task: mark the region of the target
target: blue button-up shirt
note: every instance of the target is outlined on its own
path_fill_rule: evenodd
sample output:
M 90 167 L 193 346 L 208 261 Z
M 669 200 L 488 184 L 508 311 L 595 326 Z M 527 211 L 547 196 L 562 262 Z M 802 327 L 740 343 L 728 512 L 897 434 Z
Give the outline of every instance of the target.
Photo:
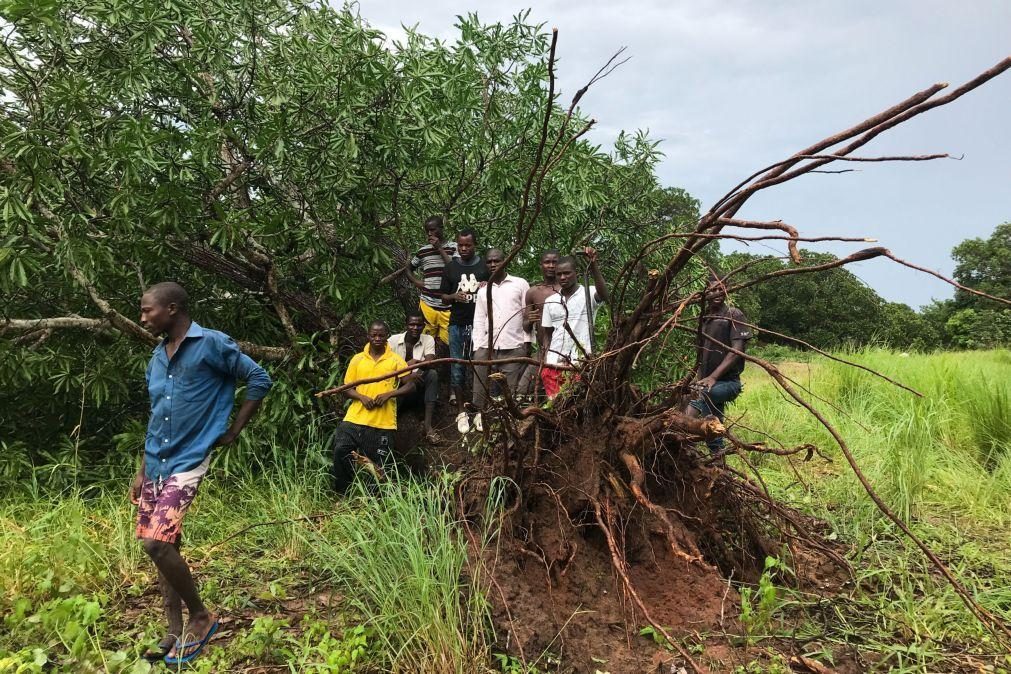
M 234 402 L 236 380 L 243 380 L 247 383 L 246 400 L 259 400 L 265 397 L 272 385 L 270 377 L 257 363 L 240 351 L 234 340 L 221 332 L 204 328 L 193 322 L 170 361 L 167 356 L 164 341 L 155 348 L 146 371 L 146 379 L 151 402 L 151 414 L 145 442 L 145 475 L 152 480 L 166 479 L 173 474 L 194 469 L 206 459 L 215 442 L 226 430 Z

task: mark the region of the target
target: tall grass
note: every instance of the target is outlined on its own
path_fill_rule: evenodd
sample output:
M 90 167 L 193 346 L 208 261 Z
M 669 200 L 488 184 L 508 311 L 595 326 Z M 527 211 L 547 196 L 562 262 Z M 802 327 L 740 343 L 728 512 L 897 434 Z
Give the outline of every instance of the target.
M 1011 485 L 1011 353 L 1004 351 L 905 355 L 874 348 L 845 354 L 849 358 L 922 392 L 920 398 L 864 371 L 823 358 L 813 358 L 810 363 L 782 362 L 779 368 L 810 391 L 809 398 L 843 434 L 865 474 L 885 501 L 916 530 L 975 591 L 979 602 L 1011 622 Z M 788 401 L 762 371 L 750 367 L 745 373 L 745 391 L 729 413 L 745 426 L 767 432 L 788 446 L 814 441 L 833 461 L 793 462 L 803 480 L 781 458 L 760 457 L 760 471 L 777 496 L 826 520 L 842 541 L 847 541 L 864 587 L 877 593 L 859 595 L 859 610 L 835 625 L 859 634 L 890 632 L 917 645 L 913 652 L 900 651 L 898 644 L 878 643 L 890 666 L 907 663 L 915 650 L 917 665 L 906 671 L 929 670 L 945 639 L 979 640 L 984 653 L 989 636 L 961 605 L 955 594 L 932 574 L 925 560 L 873 506 L 828 434 L 804 409 Z M 742 430 L 744 437 L 763 439 L 759 434 Z
M 345 593 L 346 600 L 376 632 L 389 671 L 459 673 L 479 671 L 488 658 L 486 637 L 491 624 L 489 606 L 478 586 L 479 572 L 468 577 L 469 565 L 463 534 L 451 512 L 453 485 L 447 477 L 431 485 L 422 485 L 413 482 L 381 484 L 374 494 L 359 486 L 348 505 L 355 513 L 355 517 L 333 517 L 323 529 L 306 537 L 315 568 L 331 573 Z
M 361 624 L 369 628 L 368 671 L 473 672 L 488 662 L 489 610 L 476 575 L 468 568 L 466 544 L 450 512 L 452 484 L 448 477 L 433 481 L 389 483 L 339 499 L 330 491 L 324 450 L 326 432 L 316 430 L 314 445 L 278 449 L 287 456 L 278 467 L 266 461 L 213 467 L 185 522 L 184 550 L 199 579 L 204 597 L 212 609 L 235 615 L 271 615 L 286 622 L 283 629 L 298 632 L 282 605 L 270 602 L 294 594 L 307 584 L 339 600 L 323 620 L 334 630 Z M 64 663 L 63 671 L 114 671 L 105 664 L 113 656 L 125 667 L 138 659 L 142 647 L 158 636 L 160 613 L 157 595 L 144 595 L 154 588 L 155 570 L 133 536 L 134 512 L 126 497 L 128 481 L 98 490 L 78 490 L 47 498 L 7 497 L 0 501 L 0 614 L 8 618 L 0 626 L 0 662 L 31 662 L 37 648 Z M 233 641 L 220 640 L 202 662 L 205 671 L 226 671 L 249 664 L 245 630 L 240 630 Z M 294 661 L 311 662 L 320 645 L 308 635 L 287 637 L 285 656 L 277 649 L 266 664 Z M 84 624 L 88 638 L 69 646 L 68 620 L 75 636 Z M 102 616 L 77 616 L 93 603 Z M 135 616 L 124 623 L 127 609 Z
M 1006 351 L 931 354 L 906 356 L 874 348 L 845 355 L 917 390 L 923 397 L 910 394 L 866 372 L 826 359 L 816 359 L 810 364 L 781 364 L 787 373 L 834 407 L 812 397 L 811 402 L 824 411 L 829 420 L 840 429 L 866 473 L 893 507 L 906 518 L 968 517 L 984 526 L 1011 527 L 1011 354 Z M 766 431 L 787 445 L 814 441 L 832 453 L 832 440 L 804 410 L 788 402 L 764 374 L 754 369 L 746 371 L 746 390 L 730 414 L 741 415 L 744 425 Z M 833 478 L 816 482 L 814 486 L 834 503 L 850 503 L 854 482 L 841 464 L 825 468 Z

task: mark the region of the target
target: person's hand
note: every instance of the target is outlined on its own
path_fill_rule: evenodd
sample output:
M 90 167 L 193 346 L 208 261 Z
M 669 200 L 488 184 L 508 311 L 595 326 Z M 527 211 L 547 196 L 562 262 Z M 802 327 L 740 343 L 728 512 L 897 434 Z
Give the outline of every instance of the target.
M 141 468 L 136 475 L 130 487 L 130 499 L 132 503 L 136 505 L 139 504 L 143 485 L 144 477 L 143 467 Z
M 379 407 L 386 403 L 390 399 L 391 393 L 389 392 L 383 392 L 376 396 L 373 400 L 373 408 Z
M 429 233 L 427 236 L 427 239 L 430 245 L 437 250 L 441 247 L 441 242 L 438 236 L 433 233 Z
M 539 323 L 542 316 L 542 307 L 539 305 L 527 305 L 524 310 L 526 320 L 532 323 Z
M 230 429 L 220 436 L 218 438 L 215 442 L 215 446 L 226 446 L 234 443 L 239 433 L 233 431 Z
M 360 396 L 359 401 L 363 406 L 367 410 L 372 410 L 375 406 L 375 400 L 368 396 L 363 394 L 359 394 Z
M 588 247 L 584 247 L 584 253 L 589 263 L 592 264 L 597 261 L 597 252 L 595 248 L 587 246 Z
M 713 387 L 716 382 L 716 378 L 709 376 L 704 378 L 697 381 L 696 385 L 700 388 L 707 391 Z

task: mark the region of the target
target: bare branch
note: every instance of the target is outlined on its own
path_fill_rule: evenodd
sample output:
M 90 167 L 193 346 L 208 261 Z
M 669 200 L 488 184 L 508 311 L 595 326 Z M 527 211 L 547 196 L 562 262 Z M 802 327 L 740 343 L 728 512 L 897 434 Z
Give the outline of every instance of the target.
M 954 280 L 927 268 L 914 264 L 896 256 L 889 251 L 885 251 L 884 256 L 903 266 L 928 274 L 943 281 L 964 292 L 988 299 L 1002 304 L 1011 305 L 1011 300 L 995 296 L 963 285 Z
M 420 368 L 425 368 L 444 364 L 459 363 L 468 366 L 492 366 L 513 363 L 524 363 L 532 365 L 542 365 L 541 361 L 535 358 L 523 357 L 510 357 L 491 360 L 480 360 L 453 358 L 440 358 L 425 361 L 378 376 L 356 380 L 337 387 L 317 392 L 314 396 L 321 398 L 337 394 L 354 387 L 365 384 L 372 383 L 400 376 Z M 551 367 L 561 370 L 572 371 L 576 368 L 559 364 Z
M 106 319 L 100 319 L 77 317 L 55 317 L 51 318 L 31 319 L 7 319 L 0 323 L 0 335 L 7 331 L 22 332 L 29 332 L 46 329 L 81 329 L 94 332 L 102 332 L 109 331 L 113 327 L 110 321 Z
M 122 334 L 137 340 L 136 334 L 117 325 L 114 320 L 107 318 L 89 318 L 74 316 L 34 319 L 7 319 L 0 323 L 0 337 L 8 331 L 17 332 L 29 332 L 45 330 L 77 329 L 95 333 Z M 242 340 L 235 340 L 240 350 L 255 359 L 266 361 L 280 361 L 287 357 L 290 352 L 290 348 L 258 345 Z M 150 339 L 138 339 L 150 347 L 157 344 L 159 340 L 153 335 L 147 333 Z

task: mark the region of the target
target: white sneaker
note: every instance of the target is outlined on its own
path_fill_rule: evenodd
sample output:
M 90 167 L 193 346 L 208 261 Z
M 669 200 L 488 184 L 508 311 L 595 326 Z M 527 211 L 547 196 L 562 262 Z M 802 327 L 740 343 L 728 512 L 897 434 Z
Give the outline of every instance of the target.
M 456 417 L 456 423 L 458 430 L 461 434 L 465 434 L 469 433 L 471 428 L 469 418 L 466 412 L 460 412 Z
M 473 421 L 473 425 L 476 431 L 481 432 L 483 431 L 483 424 L 482 415 L 479 411 L 475 416 Z

